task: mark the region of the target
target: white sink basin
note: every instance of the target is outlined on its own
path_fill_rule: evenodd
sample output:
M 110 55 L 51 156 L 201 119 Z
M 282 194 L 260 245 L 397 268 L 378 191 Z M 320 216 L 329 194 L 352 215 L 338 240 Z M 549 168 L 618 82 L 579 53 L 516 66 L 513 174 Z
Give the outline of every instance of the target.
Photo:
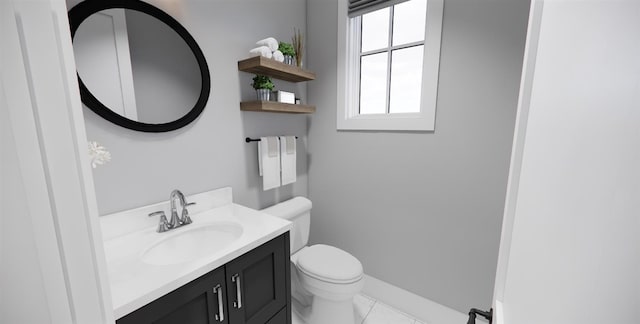
M 159 236 L 167 235 L 152 244 L 141 252 L 141 259 L 144 263 L 152 265 L 169 265 L 183 263 L 195 260 L 210 254 L 216 253 L 228 246 L 240 237 L 243 232 L 242 226 L 234 222 L 216 222 L 203 225 L 191 224 L 179 229 L 175 229 L 173 233 L 160 233 Z

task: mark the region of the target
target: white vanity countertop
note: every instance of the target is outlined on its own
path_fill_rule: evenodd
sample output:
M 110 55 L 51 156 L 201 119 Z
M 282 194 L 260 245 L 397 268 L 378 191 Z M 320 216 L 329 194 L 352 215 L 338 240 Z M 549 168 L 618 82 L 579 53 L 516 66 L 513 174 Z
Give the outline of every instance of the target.
M 191 214 L 193 223 L 164 233 L 156 233 L 156 226 L 141 229 L 115 237 L 106 232 L 104 245 L 115 318 L 118 319 L 199 277 L 223 265 L 249 251 L 288 231 L 292 226 L 290 222 L 234 203 L 228 203 L 221 206 Z M 145 249 L 168 235 L 174 235 L 209 224 L 214 224 L 220 222 L 233 222 L 242 226 L 242 234 L 229 245 L 201 258 L 189 262 L 166 265 L 153 265 L 142 262 L 141 256 Z M 157 222 L 157 216 L 152 219 Z

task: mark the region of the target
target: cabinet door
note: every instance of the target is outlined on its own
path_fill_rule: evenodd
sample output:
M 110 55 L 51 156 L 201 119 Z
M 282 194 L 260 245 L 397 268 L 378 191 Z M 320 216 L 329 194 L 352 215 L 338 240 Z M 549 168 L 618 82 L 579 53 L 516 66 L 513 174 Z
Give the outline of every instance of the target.
M 135 311 L 116 321 L 117 324 L 142 324 L 146 323 L 169 324 L 181 323 L 182 324 L 225 324 L 229 323 L 227 317 L 225 277 L 224 268 L 219 268 L 187 284 Z M 222 300 L 222 305 L 218 304 L 219 300 Z
M 279 311 L 276 315 L 269 320 L 266 324 L 292 324 L 289 322 L 287 322 L 287 314 L 291 314 L 288 312 L 288 308 L 283 308 L 283 309 Z
M 289 245 L 288 232 L 245 254 L 226 265 L 226 272 L 228 303 L 230 315 L 230 324 L 265 324 L 283 309 L 290 309 L 290 284 Z M 290 316 L 286 316 L 290 324 Z

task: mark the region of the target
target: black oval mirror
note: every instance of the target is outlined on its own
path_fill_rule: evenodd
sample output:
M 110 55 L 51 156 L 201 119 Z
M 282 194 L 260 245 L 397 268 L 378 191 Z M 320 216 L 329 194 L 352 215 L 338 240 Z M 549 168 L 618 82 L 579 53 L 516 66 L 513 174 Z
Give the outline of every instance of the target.
M 194 39 L 182 25 L 160 9 L 139 0 L 85 0 L 69 10 L 69 19 L 82 101 L 87 107 L 110 122 L 129 129 L 147 132 L 164 132 L 178 129 L 195 120 L 205 108 L 210 92 L 210 74 L 204 55 Z

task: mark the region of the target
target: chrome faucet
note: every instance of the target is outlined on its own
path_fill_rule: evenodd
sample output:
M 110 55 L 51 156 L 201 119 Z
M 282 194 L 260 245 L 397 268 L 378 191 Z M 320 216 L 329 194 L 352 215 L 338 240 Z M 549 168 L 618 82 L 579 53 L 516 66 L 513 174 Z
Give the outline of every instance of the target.
M 157 211 L 149 214 L 150 217 L 155 216 L 160 216 L 159 224 L 157 228 L 157 232 L 160 233 L 168 231 L 179 227 L 185 225 L 191 224 L 192 222 L 187 207 L 190 206 L 195 205 L 195 202 L 187 203 L 183 193 L 176 189 L 172 191 L 170 195 L 171 217 L 170 221 L 167 221 L 164 211 Z M 178 218 L 177 208 L 175 200 L 178 199 L 182 208 L 181 216 Z
M 175 228 L 192 223 L 192 221 L 188 213 L 187 207 L 196 203 L 187 203 L 185 198 L 182 192 L 176 189 L 172 191 L 170 195 L 171 213 L 171 218 L 169 222 L 169 225 L 172 229 Z M 181 217 L 178 217 L 177 210 L 175 202 L 176 198 L 178 198 L 180 202 L 182 208 L 182 212 Z

